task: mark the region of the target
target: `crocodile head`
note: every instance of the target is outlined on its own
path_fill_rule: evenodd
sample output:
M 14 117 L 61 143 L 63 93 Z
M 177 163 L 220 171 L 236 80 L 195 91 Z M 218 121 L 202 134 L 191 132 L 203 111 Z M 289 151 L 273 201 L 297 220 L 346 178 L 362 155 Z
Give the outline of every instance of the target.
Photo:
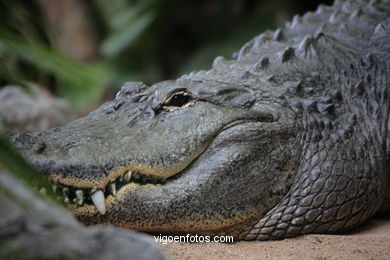
M 56 187 L 62 189 L 64 200 L 79 219 L 86 223 L 110 223 L 142 231 L 175 233 L 192 232 L 211 234 L 219 234 L 231 230 L 238 234 L 248 221 L 252 223 L 278 202 L 293 178 L 294 157 L 289 146 L 293 145 L 293 120 L 279 111 L 281 107 L 271 103 L 263 104 L 256 102 L 256 95 L 246 86 L 208 81 L 177 80 L 158 83 L 150 87 L 140 83 L 129 83 L 124 86 L 113 101 L 107 103 L 87 116 L 62 127 L 38 133 L 15 135 L 14 142 L 24 156 L 49 177 Z
M 142 231 L 171 233 L 230 234 L 239 239 L 273 239 L 315 232 L 331 232 L 352 228 L 365 221 L 376 212 L 382 202 L 388 182 L 389 113 L 388 34 L 385 28 L 390 10 L 387 3 L 364 4 L 357 1 L 336 1 L 333 7 L 319 7 L 315 13 L 309 13 L 301 18 L 296 16 L 292 22 L 274 32 L 266 31 L 243 46 L 232 61 L 217 56 L 210 70 L 191 73 L 175 81 L 162 82 L 149 87 L 141 83 L 129 83 L 124 86 L 115 99 L 85 117 L 63 127 L 42 132 L 15 136 L 14 142 L 24 156 L 45 173 L 63 193 L 63 198 L 73 212 L 85 223 L 110 223 Z

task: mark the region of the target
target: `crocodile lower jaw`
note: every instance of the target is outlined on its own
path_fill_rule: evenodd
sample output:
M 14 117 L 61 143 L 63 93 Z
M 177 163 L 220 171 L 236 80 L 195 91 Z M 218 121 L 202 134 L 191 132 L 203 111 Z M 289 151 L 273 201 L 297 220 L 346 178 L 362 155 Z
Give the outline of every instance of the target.
M 137 172 L 128 171 L 114 181 L 109 183 L 105 188 L 77 188 L 52 181 L 51 189 L 59 195 L 56 200 L 62 201 L 71 208 L 77 208 L 94 205 L 99 212 L 104 215 L 106 211 L 105 199 L 109 196 L 116 197 L 120 190 L 126 188 L 124 187 L 132 185 L 138 186 L 153 185 L 157 186 L 165 183 L 167 179 L 154 176 L 137 173 Z M 42 188 L 38 191 L 46 194 L 46 189 Z

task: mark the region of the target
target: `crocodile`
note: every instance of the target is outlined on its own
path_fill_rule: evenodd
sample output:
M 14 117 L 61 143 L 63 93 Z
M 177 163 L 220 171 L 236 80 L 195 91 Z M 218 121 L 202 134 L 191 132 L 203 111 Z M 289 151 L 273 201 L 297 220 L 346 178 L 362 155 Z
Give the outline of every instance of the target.
M 256 240 L 279 239 L 310 233 L 327 233 L 347 230 L 362 224 L 380 210 L 389 210 L 390 192 L 389 165 L 390 89 L 390 1 L 337 1 L 331 6 L 320 5 L 316 11 L 293 17 L 292 21 L 273 31 L 266 31 L 245 44 L 231 59 L 216 57 L 210 69 L 190 73 L 175 80 L 162 81 L 149 86 L 141 82 L 125 83 L 114 99 L 106 103 L 88 115 L 64 126 L 40 132 L 13 135 L 13 142 L 22 155 L 47 176 L 75 216 L 85 224 L 110 223 L 122 227 L 150 233 L 216 235 L 231 235 L 237 240 Z

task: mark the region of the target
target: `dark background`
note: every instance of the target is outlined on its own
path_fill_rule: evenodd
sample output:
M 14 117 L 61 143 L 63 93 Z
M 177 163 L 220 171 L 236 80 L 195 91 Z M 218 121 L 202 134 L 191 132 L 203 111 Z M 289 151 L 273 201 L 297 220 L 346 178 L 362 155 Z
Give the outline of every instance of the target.
M 303 14 L 308 11 L 314 11 L 320 3 L 329 5 L 333 1 L 235 0 L 200 0 L 196 1 L 162 0 L 19 0 L 8 1 L 0 1 L 0 87 L 9 84 L 25 86 L 28 81 L 36 84 L 56 95 L 64 97 L 80 107 L 106 99 L 111 98 L 124 81 L 143 81 L 149 84 L 159 81 L 176 77 L 189 71 L 209 68 L 213 58 L 220 55 L 228 58 L 246 42 L 266 29 L 274 29 L 291 19 L 294 14 Z

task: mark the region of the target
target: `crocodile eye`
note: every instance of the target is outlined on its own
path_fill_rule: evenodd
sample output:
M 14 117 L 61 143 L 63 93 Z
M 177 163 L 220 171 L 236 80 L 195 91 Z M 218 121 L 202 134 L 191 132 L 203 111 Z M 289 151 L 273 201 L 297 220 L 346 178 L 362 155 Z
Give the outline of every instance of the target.
M 193 101 L 193 97 L 191 93 L 186 91 L 179 91 L 171 94 L 168 97 L 162 104 L 162 108 L 167 111 L 173 111 L 178 109 L 181 108 L 187 107 L 193 104 L 192 99 Z

